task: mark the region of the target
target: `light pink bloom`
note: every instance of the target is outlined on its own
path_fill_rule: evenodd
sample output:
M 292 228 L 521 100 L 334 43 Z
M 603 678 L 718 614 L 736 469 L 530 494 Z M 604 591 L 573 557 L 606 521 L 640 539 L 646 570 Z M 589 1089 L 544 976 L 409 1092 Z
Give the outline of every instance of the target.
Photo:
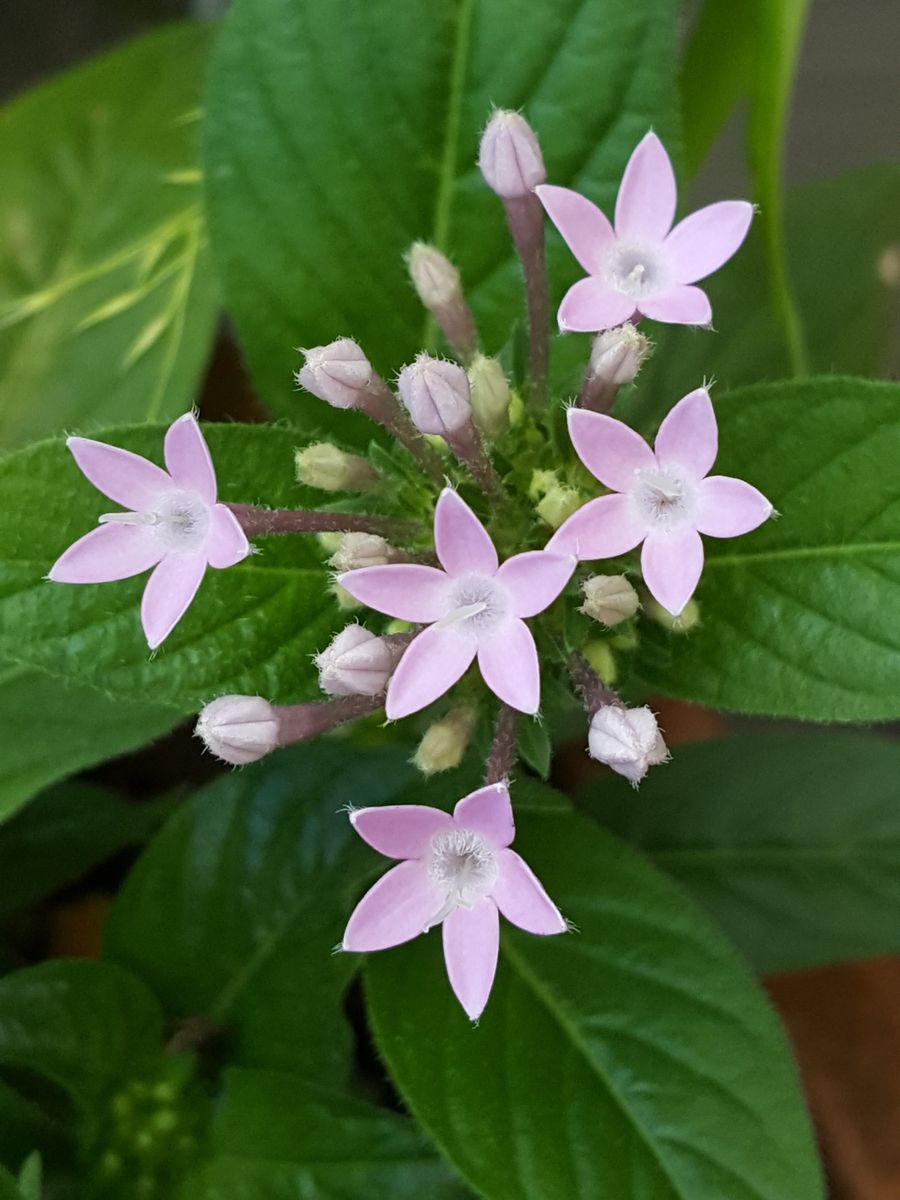
M 99 526 L 78 540 L 61 555 L 47 575 L 54 582 L 84 584 L 114 581 L 134 576 L 154 567 L 143 594 L 140 617 L 151 650 L 159 646 L 183 616 L 197 592 L 207 567 L 227 568 L 242 560 L 251 549 L 236 516 L 223 504 L 216 503 L 217 486 L 214 468 L 201 429 L 191 413 L 177 419 L 165 435 L 164 454 L 167 470 L 127 450 L 81 437 L 70 437 L 66 443 L 81 471 L 101 493 L 130 510 L 102 515 Z
M 772 505 L 756 488 L 734 477 L 708 475 L 718 452 L 717 423 L 707 391 L 701 387 L 679 400 L 660 425 L 653 451 L 641 436 L 623 423 L 608 416 L 574 408 L 567 413 L 570 436 L 581 461 L 598 480 L 614 492 L 584 504 L 560 527 L 546 549 L 588 560 L 620 556 L 643 542 L 641 563 L 644 582 L 657 601 L 674 616 L 680 613 L 694 592 L 702 571 L 704 556 L 700 534 L 722 538 L 738 536 L 756 528 L 774 513 Z
M 619 189 L 615 211 L 615 229 L 601 210 L 583 196 L 567 188 L 543 184 L 535 189 L 544 207 L 588 277 L 574 284 L 562 301 L 557 320 L 562 331 L 596 331 L 617 326 L 637 313 L 662 322 L 704 325 L 711 321 L 711 308 L 705 292 L 692 284 L 715 271 L 737 251 L 748 231 L 753 212 L 752 205 L 744 201 L 723 201 L 698 210 L 672 227 L 677 205 L 676 183 L 671 161 L 658 137 L 652 131 L 643 138 L 629 160 Z
M 485 1008 L 495 975 L 499 944 L 499 913 L 525 931 L 543 936 L 566 932 L 566 922 L 524 860 L 509 848 L 516 833 L 507 785 L 501 783 L 480 788 L 458 802 L 452 815 L 429 806 L 407 805 L 364 808 L 349 814 L 355 829 L 368 844 L 387 857 L 401 860 L 366 893 L 350 917 L 341 948 L 354 952 L 376 951 L 406 942 L 442 922 L 444 954 L 450 985 L 470 1019 L 477 1020 Z
M 540 669 L 534 640 L 523 619 L 542 613 L 558 596 L 572 575 L 576 560 L 566 554 L 531 551 L 516 555 L 500 566 L 496 550 L 482 523 L 453 489 L 443 490 L 435 510 L 434 534 L 437 556 L 444 569 L 408 563 L 363 568 L 338 576 L 338 582 L 360 602 L 395 618 L 429 626 L 412 640 L 390 679 L 385 706 L 389 719 L 402 718 L 427 706 L 454 686 L 476 657 L 485 683 L 501 700 L 524 713 L 535 714 L 540 702 Z

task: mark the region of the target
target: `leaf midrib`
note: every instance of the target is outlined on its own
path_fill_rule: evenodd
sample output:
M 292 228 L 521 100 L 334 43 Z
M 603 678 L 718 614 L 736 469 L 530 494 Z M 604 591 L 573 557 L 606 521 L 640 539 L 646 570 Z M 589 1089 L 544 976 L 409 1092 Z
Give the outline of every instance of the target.
M 900 540 L 886 542 L 825 544 L 821 545 L 757 551 L 743 554 L 739 553 L 707 557 L 706 562 L 707 569 L 723 566 L 741 566 L 758 562 L 839 557 L 850 557 L 857 555 L 887 553 L 900 553 Z

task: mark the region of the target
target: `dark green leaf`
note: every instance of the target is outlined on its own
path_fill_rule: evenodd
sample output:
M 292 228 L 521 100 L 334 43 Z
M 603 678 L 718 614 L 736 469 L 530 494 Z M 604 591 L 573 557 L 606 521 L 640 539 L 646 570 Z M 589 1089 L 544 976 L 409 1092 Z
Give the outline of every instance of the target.
M 24 1194 L 19 1188 L 16 1179 L 0 1166 L 0 1200 L 24 1200 Z M 40 1200 L 39 1192 L 36 1200 Z
M 8 1169 L 17 1171 L 38 1145 L 46 1158 L 66 1156 L 70 1153 L 73 1133 L 69 1123 L 62 1125 L 49 1116 L 32 1100 L 27 1099 L 14 1088 L 0 1079 L 0 1160 Z
M 439 939 L 434 935 L 366 960 L 367 995 L 377 1043 L 409 1107 L 453 1163 L 487 1200 L 603 1200 L 609 1197 L 649 1200 L 727 1196 L 729 1200 L 811 1200 L 822 1196 L 821 1178 L 789 1051 L 776 1018 L 733 950 L 672 884 L 631 851 L 576 814 L 517 806 L 517 847 L 580 932 L 539 939 L 505 926 L 497 980 L 487 1009 L 476 1030 L 470 1026 L 442 976 Z
M 545 724 L 539 720 L 526 718 L 520 721 L 518 739 L 518 751 L 525 763 L 545 780 L 549 776 L 553 750 L 549 732 Z
M 28 1158 L 23 1165 L 19 1173 L 18 1184 L 23 1200 L 41 1200 L 42 1194 L 43 1173 L 41 1155 L 35 1151 Z

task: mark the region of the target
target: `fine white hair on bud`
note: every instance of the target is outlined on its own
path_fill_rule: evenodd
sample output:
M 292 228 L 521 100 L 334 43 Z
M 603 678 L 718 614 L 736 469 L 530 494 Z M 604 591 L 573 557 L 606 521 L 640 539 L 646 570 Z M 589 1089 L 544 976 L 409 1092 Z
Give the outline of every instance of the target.
M 427 434 L 453 435 L 471 421 L 470 389 L 466 373 L 458 364 L 420 353 L 414 361 L 403 368 L 398 379 L 398 392 L 414 424 L 420 432 Z
M 666 761 L 669 755 L 655 717 L 648 706 L 630 709 L 617 704 L 606 704 L 597 709 L 591 720 L 588 737 L 589 753 L 594 759 L 607 765 L 630 781 L 635 786 L 644 778 L 650 767 Z
M 378 484 L 380 477 L 367 460 L 360 456 L 348 453 L 330 443 L 317 443 L 295 452 L 295 469 L 298 482 L 324 491 L 366 491 Z
M 651 342 L 630 321 L 620 326 L 606 330 L 594 338 L 590 359 L 590 372 L 594 377 L 614 386 L 619 386 L 632 382 L 651 351 Z
M 357 624 L 351 624 L 339 633 L 325 650 L 315 657 L 315 664 L 319 672 L 319 682 L 323 690 L 333 696 L 376 696 L 385 690 L 397 658 L 396 649 L 384 639 Z
M 419 241 L 412 245 L 407 255 L 407 264 L 411 279 L 422 304 L 430 310 L 438 309 L 462 300 L 463 296 L 459 271 L 442 252 L 428 243 Z
M 588 578 L 583 584 L 583 592 L 585 599 L 579 611 L 607 626 L 613 626 L 634 616 L 640 606 L 638 593 L 625 576 L 620 575 L 598 575 Z
M 210 752 L 225 762 L 237 766 L 257 761 L 273 751 L 279 745 L 279 723 L 276 709 L 266 700 L 257 696 L 227 695 L 218 698 L 205 706 L 199 715 L 194 731 Z
M 488 438 L 498 438 L 505 430 L 509 421 L 511 390 L 501 363 L 496 359 L 479 353 L 475 355 L 468 369 L 471 405 L 477 425 Z
M 525 118 L 515 111 L 498 109 L 493 112 L 481 139 L 478 164 L 482 174 L 489 187 L 503 199 L 514 199 L 529 195 L 534 187 L 546 181 L 546 170 L 537 137 Z
M 329 561 L 338 573 L 369 567 L 385 565 L 394 559 L 394 550 L 387 541 L 379 535 L 360 532 L 351 532 L 341 535 L 339 543 Z
M 360 395 L 373 379 L 374 371 L 367 357 L 356 342 L 348 338 L 340 338 L 326 345 L 302 350 L 306 360 L 295 377 L 299 385 L 318 398 L 339 409 L 356 408 L 360 402 Z

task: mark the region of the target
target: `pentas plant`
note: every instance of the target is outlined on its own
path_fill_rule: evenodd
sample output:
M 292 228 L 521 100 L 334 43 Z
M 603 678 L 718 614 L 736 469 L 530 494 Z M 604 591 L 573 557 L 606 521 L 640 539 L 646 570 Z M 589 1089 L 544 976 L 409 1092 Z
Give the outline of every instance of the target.
M 494 725 L 483 787 L 460 800 L 452 814 L 420 805 L 351 811 L 353 827 L 375 849 L 398 862 L 359 903 L 346 928 L 343 950 L 373 952 L 442 926 L 448 978 L 467 1015 L 476 1020 L 487 1003 L 497 959 L 499 914 L 537 936 L 563 933 L 567 923 L 510 845 L 515 835 L 509 784 L 517 760 L 521 717 L 540 718 L 548 696 L 573 695 L 586 711 L 588 753 L 635 783 L 669 754 L 652 710 L 613 689 L 617 655 L 634 647 L 639 605 L 672 623 L 687 625 L 703 565 L 703 537 L 739 537 L 772 516 L 772 504 L 749 483 L 712 473 L 718 449 L 715 412 L 702 386 L 676 403 L 660 427 L 653 447 L 611 412 L 619 387 L 633 382 L 650 348 L 641 317 L 707 326 L 712 315 L 705 294 L 694 285 L 737 251 L 753 214 L 742 200 L 712 205 L 675 224 L 675 174 L 661 141 L 650 132 L 635 149 L 622 180 L 613 223 L 585 197 L 548 183 L 537 137 L 519 113 L 495 111 L 483 135 L 479 158 L 482 176 L 501 201 L 524 274 L 529 367 L 519 394 L 499 359 L 484 356 L 459 273 L 436 247 L 416 242 L 407 258 L 412 283 L 455 358 L 422 352 L 388 385 L 351 337 L 306 350 L 296 379 L 301 388 L 336 409 L 356 409 L 384 431 L 366 455 L 323 441 L 297 451 L 297 478 L 334 498 L 319 510 L 277 510 L 218 502 L 214 468 L 198 424 L 190 413 L 176 421 L 164 439 L 165 470 L 124 450 L 75 437 L 67 443 L 86 478 L 126 511 L 106 514 L 50 568 L 52 582 L 89 584 L 117 580 L 152 569 L 140 615 L 150 648 L 161 645 L 197 594 L 206 568 L 228 569 L 251 553 L 250 539 L 269 534 L 316 535 L 329 542 L 335 603 L 357 615 L 315 658 L 324 700 L 285 707 L 258 696 L 219 696 L 203 708 L 196 730 L 211 752 L 237 766 L 383 708 L 388 722 L 429 720 L 415 758 L 425 775 L 460 764 L 481 723 Z M 545 209 L 588 274 L 563 297 L 559 329 L 596 332 L 578 396 L 566 413 L 549 389 L 550 303 L 544 253 Z M 607 575 L 583 565 L 616 559 Z M 639 546 L 640 562 L 625 558 Z

